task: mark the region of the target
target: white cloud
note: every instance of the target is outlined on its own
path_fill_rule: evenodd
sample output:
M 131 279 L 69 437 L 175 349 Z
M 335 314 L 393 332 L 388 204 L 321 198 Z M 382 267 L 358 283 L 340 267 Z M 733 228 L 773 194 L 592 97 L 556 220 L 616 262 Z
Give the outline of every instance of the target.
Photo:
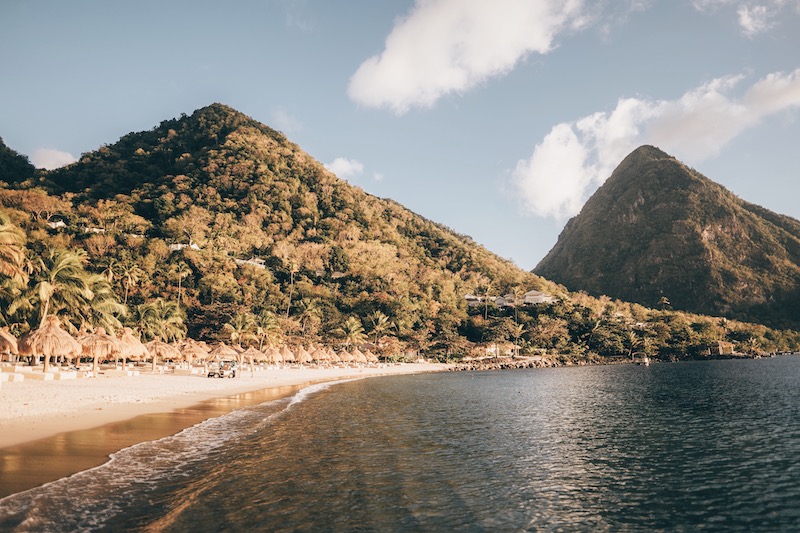
M 372 107 L 386 107 L 398 114 L 404 114 L 414 106 L 429 107 L 446 94 L 465 91 L 492 77 L 506 74 L 530 53 L 546 54 L 553 49 L 555 36 L 565 31 L 582 27 L 588 22 L 583 0 L 492 0 L 418 0 L 408 16 L 399 20 L 386 40 L 383 52 L 364 61 L 351 78 L 348 90 L 351 99 L 361 104 Z
M 271 111 L 271 121 L 275 128 L 287 134 L 296 133 L 303 130 L 304 126 L 302 122 L 287 111 L 280 108 L 276 108 Z
M 335 174 L 340 178 L 347 179 L 357 176 L 363 173 L 364 167 L 362 163 L 353 159 L 348 159 L 341 157 L 336 157 L 333 162 L 324 165 L 327 169 Z
M 530 158 L 518 162 L 512 174 L 512 182 L 518 191 L 525 209 L 532 214 L 561 219 L 577 214 L 587 197 L 605 181 L 623 158 L 640 145 L 652 144 L 690 164 L 717 155 L 730 140 L 770 115 L 800 109 L 800 69 L 790 73 L 773 73 L 754 83 L 738 99 L 730 94 L 743 82 L 743 76 L 731 76 L 714 80 L 688 92 L 676 100 L 621 99 L 613 111 L 596 113 L 572 122 L 558 124 L 536 145 Z
M 77 160 L 73 155 L 67 152 L 51 149 L 40 148 L 36 150 L 33 154 L 31 158 L 32 163 L 38 168 L 43 168 L 49 170 L 57 168 L 76 162 Z
M 774 28 L 779 20 L 783 19 L 788 15 L 783 11 L 794 2 L 795 14 L 800 13 L 800 5 L 797 1 L 791 2 L 787 0 L 761 0 L 757 2 L 750 0 L 693 0 L 692 3 L 697 11 L 713 11 L 726 8 L 735 8 L 739 25 L 746 36 L 753 37 Z

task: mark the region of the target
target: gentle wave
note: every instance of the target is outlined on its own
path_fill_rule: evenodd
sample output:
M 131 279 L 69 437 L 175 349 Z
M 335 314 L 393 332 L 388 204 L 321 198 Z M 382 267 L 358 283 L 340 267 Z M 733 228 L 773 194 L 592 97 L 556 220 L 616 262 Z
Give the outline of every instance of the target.
M 37 531 L 58 531 L 91 530 L 101 528 L 116 516 L 143 502 L 141 496 L 160 489 L 166 484 L 180 483 L 190 479 L 198 465 L 208 461 L 215 463 L 227 444 L 262 430 L 288 410 L 338 382 L 330 382 L 303 387 L 292 396 L 236 410 L 219 417 L 208 419 L 185 429 L 176 434 L 153 441 L 139 443 L 113 453 L 104 464 L 8 497 L 0 500 L 0 530 Z

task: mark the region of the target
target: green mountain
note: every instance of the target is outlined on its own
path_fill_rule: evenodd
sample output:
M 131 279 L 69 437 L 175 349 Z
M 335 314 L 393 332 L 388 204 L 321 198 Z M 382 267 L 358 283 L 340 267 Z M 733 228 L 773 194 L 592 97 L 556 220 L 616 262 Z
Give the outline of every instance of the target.
M 0 231 L 14 244 L 0 255 L 0 324 L 8 324 L 17 336 L 37 326 L 45 309 L 60 316 L 66 327 L 136 328 L 145 338 L 176 338 L 186 330 L 191 337 L 208 340 L 346 344 L 370 343 L 386 356 L 414 350 L 443 357 L 467 354 L 474 343 L 513 343 L 525 354 L 546 354 L 554 360 L 583 360 L 641 352 L 666 359 L 707 356 L 724 339 L 743 351 L 798 349 L 800 336 L 792 331 L 777 332 L 758 325 L 648 308 L 637 304 L 567 292 L 565 288 L 496 256 L 469 238 L 414 213 L 391 200 L 376 197 L 336 177 L 284 135 L 224 105 L 214 104 L 103 146 L 66 167 L 47 172 L 20 165 L 0 176 Z M 68 258 L 74 262 L 61 273 L 70 277 L 44 306 L 42 288 Z M 29 280 L 15 280 L 4 273 L 27 271 Z M 530 296 L 540 303 L 521 304 L 526 291 L 542 291 Z M 91 284 L 79 294 L 68 290 L 84 282 Z M 22 264 L 7 263 L 22 256 Z
M 493 290 L 504 291 L 512 287 L 556 291 L 556 286 L 494 255 L 468 238 L 410 211 L 391 200 L 378 198 L 341 180 L 280 133 L 224 105 L 215 104 L 172 120 L 165 120 L 152 130 L 125 135 L 117 142 L 84 155 L 74 164 L 46 173 L 37 183 L 40 189 L 30 190 L 27 172 L 9 182 L 27 191 L 6 191 L 5 205 L 29 212 L 32 191 L 74 206 L 48 210 L 45 217 L 65 221 L 66 227 L 53 237 L 88 250 L 94 268 L 118 268 L 120 277 L 135 264 L 140 273 L 122 289 L 130 306 L 155 297 L 176 298 L 178 276 L 184 275 L 180 289 L 188 310 L 190 333 L 200 336 L 218 335 L 220 325 L 243 310 L 257 314 L 268 311 L 286 319 L 285 328 L 299 334 L 331 334 L 351 314 L 359 317 L 367 329 L 376 312 L 384 313 L 406 337 L 423 332 L 454 337 L 466 318 L 465 294 L 475 291 L 478 284 L 491 279 Z
M 800 322 L 800 222 L 744 201 L 724 188 L 655 147 L 643 145 L 625 158 L 602 187 L 589 199 L 579 214 L 568 222 L 554 247 L 533 272 L 563 284 L 571 290 L 583 290 L 596 295 L 603 294 L 653 307 L 669 303 L 675 309 L 796 328 Z
M 23 181 L 33 176 L 35 172 L 35 168 L 26 157 L 7 147 L 0 137 L 0 182 L 16 180 Z

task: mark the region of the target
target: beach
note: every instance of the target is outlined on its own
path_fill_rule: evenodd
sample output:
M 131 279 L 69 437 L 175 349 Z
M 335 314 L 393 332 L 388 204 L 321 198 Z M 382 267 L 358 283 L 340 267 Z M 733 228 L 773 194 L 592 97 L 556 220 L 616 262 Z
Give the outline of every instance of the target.
M 253 373 L 245 370 L 234 379 L 213 379 L 198 375 L 180 375 L 143 373 L 133 376 L 108 376 L 101 374 L 96 377 L 58 381 L 42 381 L 27 379 L 20 382 L 3 382 L 0 392 L 0 449 L 71 431 L 82 430 L 128 419 L 144 414 L 168 412 L 213 399 L 266 389 L 298 386 L 309 383 L 385 375 L 404 374 L 444 370 L 446 365 L 429 363 L 414 363 L 357 368 L 277 368 L 260 370 Z
M 31 379 L 15 382 L 2 382 L 0 395 L 0 498 L 103 464 L 114 453 L 127 447 L 173 435 L 204 420 L 224 415 L 236 409 L 290 396 L 302 388 L 312 384 L 370 377 L 442 371 L 450 367 L 442 364 L 414 363 L 363 367 L 308 367 L 260 369 L 253 373 L 246 370 L 233 379 L 216 379 L 198 375 L 180 375 L 143 372 L 137 375 L 100 374 L 96 377 L 49 381 Z

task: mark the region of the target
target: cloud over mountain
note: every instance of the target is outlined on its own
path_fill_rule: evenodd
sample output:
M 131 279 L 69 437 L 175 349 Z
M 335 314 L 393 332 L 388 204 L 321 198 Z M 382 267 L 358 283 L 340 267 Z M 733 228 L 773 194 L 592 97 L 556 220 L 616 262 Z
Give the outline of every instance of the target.
M 715 156 L 736 136 L 771 115 L 800 109 L 800 69 L 787 73 L 773 73 L 756 82 L 737 96 L 733 91 L 742 84 L 745 76 L 730 76 L 713 80 L 687 92 L 677 100 L 653 100 L 638 98 L 621 98 L 612 111 L 601 111 L 576 120 L 555 125 L 535 147 L 531 157 L 519 161 L 512 173 L 512 182 L 519 192 L 525 209 L 535 215 L 562 219 L 576 214 L 590 194 L 609 176 L 618 162 L 637 146 L 644 144 L 656 145 L 692 163 Z
M 383 52 L 364 61 L 350 80 L 349 95 L 352 100 L 369 107 L 385 107 L 400 115 L 415 107 L 430 107 L 440 98 L 451 93 L 463 92 L 492 77 L 505 75 L 530 53 L 546 54 L 552 50 L 555 38 L 562 32 L 582 27 L 588 20 L 582 0 L 556 1 L 497 0 L 492 2 L 477 0 L 418 0 L 410 15 L 399 20 L 386 40 Z

